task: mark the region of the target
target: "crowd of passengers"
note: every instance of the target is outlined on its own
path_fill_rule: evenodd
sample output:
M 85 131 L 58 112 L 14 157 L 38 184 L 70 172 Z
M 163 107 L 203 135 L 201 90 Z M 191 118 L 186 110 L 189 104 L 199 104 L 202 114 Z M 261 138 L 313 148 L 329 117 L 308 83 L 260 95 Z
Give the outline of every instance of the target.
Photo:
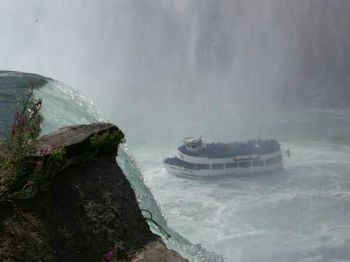
M 256 139 L 254 140 L 250 140 L 246 142 L 221 143 L 212 143 L 208 144 L 199 151 L 195 152 L 190 151 L 184 144 L 179 148 L 181 152 L 188 155 L 200 157 L 221 158 L 232 157 L 244 155 L 261 154 L 266 154 L 275 152 L 280 150 L 280 144 L 275 140 L 271 139 L 267 140 Z

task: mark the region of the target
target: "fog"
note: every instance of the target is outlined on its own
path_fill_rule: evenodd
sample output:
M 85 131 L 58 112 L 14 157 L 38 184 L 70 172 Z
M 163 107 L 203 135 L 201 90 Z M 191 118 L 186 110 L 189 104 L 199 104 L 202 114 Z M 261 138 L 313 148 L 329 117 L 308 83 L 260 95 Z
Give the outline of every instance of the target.
M 132 141 L 149 139 L 153 140 L 170 138 L 179 140 L 185 135 L 206 135 L 210 137 L 242 137 L 246 135 L 257 136 L 262 129 L 272 136 L 280 134 L 270 133 L 276 120 L 281 120 L 281 111 L 315 107 L 343 108 L 349 106 L 350 96 L 349 52 L 350 4 L 347 0 L 200 0 L 97 1 L 79 0 L 72 1 L 46 0 L 10 1 L 0 0 L 0 22 L 2 26 L 0 42 L 0 68 L 4 70 L 14 70 L 37 73 L 62 81 L 81 91 L 95 102 L 105 118 L 121 126 Z M 263 121 L 267 114 L 269 120 Z
M 131 149 L 129 178 L 136 179 L 136 193 L 141 194 L 141 203 L 149 201 L 161 215 L 145 185 L 151 189 L 169 225 L 194 244 L 201 243 L 206 248 L 224 256 L 230 261 L 303 261 L 349 261 L 349 208 L 350 130 L 350 0 L 344 0 L 40 0 L 0 0 L 0 70 L 12 70 L 35 73 L 55 79 L 81 91 L 84 95 L 94 101 L 103 118 L 116 124 L 125 132 L 128 145 Z M 200 180 L 182 179 L 168 174 L 162 163 L 163 159 L 175 154 L 176 148 L 183 136 L 203 136 L 204 141 L 228 141 L 259 138 L 273 138 L 280 141 L 282 152 L 290 148 L 291 158 L 283 157 L 284 170 L 272 174 L 230 177 L 226 179 Z M 62 99 L 68 92 L 56 92 L 49 88 L 61 86 L 56 82 L 41 91 L 49 105 L 50 121 L 59 126 L 69 123 L 95 119 L 88 104 L 70 103 L 76 95 Z

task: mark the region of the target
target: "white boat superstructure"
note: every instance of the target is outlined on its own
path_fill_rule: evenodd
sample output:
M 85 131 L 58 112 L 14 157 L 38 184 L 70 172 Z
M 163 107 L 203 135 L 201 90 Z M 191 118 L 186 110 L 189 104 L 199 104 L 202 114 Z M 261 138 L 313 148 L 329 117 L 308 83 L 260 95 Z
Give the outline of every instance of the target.
M 275 140 L 264 140 L 258 139 L 245 142 L 223 143 L 214 143 L 204 144 L 201 138 L 191 138 L 184 138 L 183 145 L 179 147 L 176 156 L 164 160 L 165 167 L 169 173 L 180 176 L 191 177 L 201 177 L 224 176 L 272 172 L 283 168 L 282 156 L 279 143 Z

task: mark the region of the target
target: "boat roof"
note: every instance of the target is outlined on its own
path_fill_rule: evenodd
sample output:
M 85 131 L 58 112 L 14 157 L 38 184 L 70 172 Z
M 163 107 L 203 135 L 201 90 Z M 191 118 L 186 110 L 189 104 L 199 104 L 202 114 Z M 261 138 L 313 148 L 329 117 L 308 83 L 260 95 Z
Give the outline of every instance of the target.
M 185 144 L 196 143 L 201 142 L 201 140 L 202 140 L 200 136 L 199 138 L 193 137 L 186 137 L 183 139 L 183 143 Z
M 249 140 L 245 142 L 221 143 L 208 143 L 198 151 L 194 152 L 186 147 L 186 145 L 182 145 L 177 149 L 183 154 L 196 157 L 217 158 L 226 158 L 242 156 L 266 154 L 273 153 L 280 150 L 280 146 L 279 142 L 273 139 L 257 139 L 253 140 Z

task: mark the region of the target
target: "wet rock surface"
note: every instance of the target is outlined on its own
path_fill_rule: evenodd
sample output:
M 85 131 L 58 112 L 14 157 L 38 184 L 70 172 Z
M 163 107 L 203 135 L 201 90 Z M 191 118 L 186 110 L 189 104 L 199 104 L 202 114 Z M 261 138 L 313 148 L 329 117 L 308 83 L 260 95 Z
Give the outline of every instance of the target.
M 123 135 L 119 136 L 120 140 L 116 143 L 109 143 L 110 149 L 101 139 L 94 143 L 91 138 L 111 138 L 103 134 L 122 134 L 116 126 L 106 123 L 83 125 L 63 128 L 53 133 L 39 138 L 38 152 L 47 147 L 64 148 L 65 154 L 62 166 L 52 179 L 49 186 L 30 198 L 0 201 L 0 261 L 7 261 L 172 261 L 186 261 L 173 251 L 168 250 L 159 237 L 151 232 L 147 223 L 141 213 L 134 193 L 128 181 L 115 161 L 118 144 L 122 139 Z

